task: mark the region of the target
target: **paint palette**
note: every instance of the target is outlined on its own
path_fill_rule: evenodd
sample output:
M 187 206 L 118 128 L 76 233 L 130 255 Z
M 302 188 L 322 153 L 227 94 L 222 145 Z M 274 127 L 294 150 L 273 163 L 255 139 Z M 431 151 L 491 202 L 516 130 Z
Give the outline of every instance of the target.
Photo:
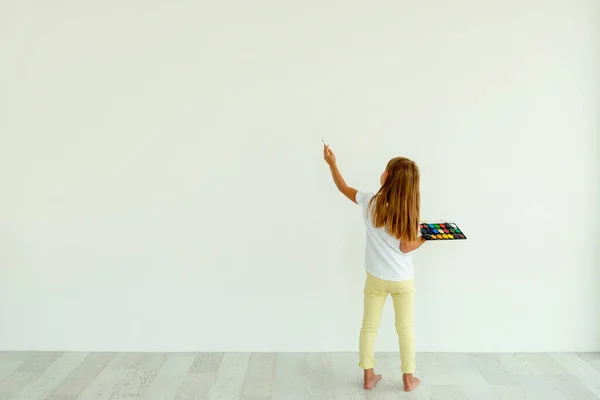
M 446 222 L 438 222 L 434 223 L 420 223 L 420 230 L 422 235 L 425 240 L 462 240 L 466 239 L 464 232 L 460 229 L 456 223 Z

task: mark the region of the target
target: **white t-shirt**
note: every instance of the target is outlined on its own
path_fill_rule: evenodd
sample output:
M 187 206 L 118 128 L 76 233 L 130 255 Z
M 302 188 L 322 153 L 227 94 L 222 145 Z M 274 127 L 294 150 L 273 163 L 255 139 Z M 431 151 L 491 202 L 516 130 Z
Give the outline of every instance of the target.
M 400 241 L 386 232 L 384 228 L 377 228 L 373 225 L 371 213 L 369 210 L 369 203 L 374 194 L 370 193 L 364 193 L 357 191 L 356 200 L 362 211 L 366 227 L 366 240 L 365 267 L 368 273 L 377 278 L 390 281 L 404 281 L 412 278 L 414 274 L 412 259 L 412 255 L 403 253 L 400 249 Z

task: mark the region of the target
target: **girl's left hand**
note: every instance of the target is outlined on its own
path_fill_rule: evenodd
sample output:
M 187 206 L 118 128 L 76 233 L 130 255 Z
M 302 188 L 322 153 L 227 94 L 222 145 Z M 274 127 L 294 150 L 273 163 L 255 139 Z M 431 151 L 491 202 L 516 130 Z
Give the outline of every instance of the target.
M 324 159 L 330 167 L 335 165 L 336 163 L 336 159 L 335 155 L 328 145 L 324 145 Z

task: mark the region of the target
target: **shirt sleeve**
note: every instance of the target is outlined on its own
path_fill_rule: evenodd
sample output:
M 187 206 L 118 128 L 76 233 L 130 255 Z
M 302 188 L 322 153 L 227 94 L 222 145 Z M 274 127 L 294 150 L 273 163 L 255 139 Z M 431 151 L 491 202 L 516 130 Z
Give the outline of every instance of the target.
M 359 191 L 357 191 L 356 197 L 356 201 L 357 203 L 363 210 L 367 208 L 369 204 L 370 199 L 373 197 L 373 193 L 366 193 Z

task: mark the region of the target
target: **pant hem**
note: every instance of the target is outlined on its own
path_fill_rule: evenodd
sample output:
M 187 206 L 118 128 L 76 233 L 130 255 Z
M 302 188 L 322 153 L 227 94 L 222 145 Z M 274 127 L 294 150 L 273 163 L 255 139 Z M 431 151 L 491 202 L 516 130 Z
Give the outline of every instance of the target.
M 371 364 L 365 364 L 359 363 L 358 366 L 364 370 L 371 369 L 373 369 L 375 367 L 375 363 Z

